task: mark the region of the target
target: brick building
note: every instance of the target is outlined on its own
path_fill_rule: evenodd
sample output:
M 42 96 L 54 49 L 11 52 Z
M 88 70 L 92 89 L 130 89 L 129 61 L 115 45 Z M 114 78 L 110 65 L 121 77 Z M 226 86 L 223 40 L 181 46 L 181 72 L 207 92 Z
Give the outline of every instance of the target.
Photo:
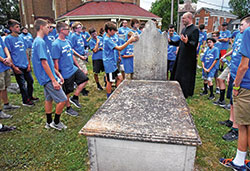
M 208 8 L 202 7 L 204 8 L 201 8 L 197 11 L 196 11 L 193 23 L 197 26 L 201 25 L 199 24 L 204 24 L 206 29 L 208 33 L 214 31 L 220 30 L 221 29 L 221 25 L 223 22 L 227 22 L 229 24 L 228 28 L 230 28 L 232 21 L 239 17 L 235 15 L 234 15 L 229 12 L 215 9 Z
M 89 4 L 90 2 L 94 2 L 98 5 L 98 2 L 102 3 L 102 1 L 92 0 L 19 0 L 20 21 L 22 25 L 28 28 L 30 32 L 34 34 L 34 26 L 33 24 L 36 18 L 42 18 L 50 20 L 54 22 L 59 17 L 61 22 L 63 19 L 62 15 L 63 16 L 68 15 L 66 14 L 75 10 L 73 9 L 77 9 L 85 4 Z M 83 20 L 83 24 L 91 25 L 96 23 L 96 21 L 98 22 L 102 19 L 106 21 L 110 21 L 112 19 L 114 20 L 112 16 L 108 17 L 102 16 L 98 16 L 102 18 L 96 18 L 98 15 L 94 16 L 96 17 L 86 16 L 85 15 L 85 19 L 89 17 L 91 18 L 90 20 L 86 21 Z M 134 6 L 131 8 L 135 8 L 138 9 L 140 4 L 140 0 L 114 0 L 118 3 L 123 4 L 130 4 Z M 137 17 L 137 15 L 128 17 L 124 17 L 128 19 L 133 17 Z M 74 18 L 74 20 L 78 20 L 79 19 L 81 20 L 82 15 L 80 18 Z M 160 20 L 161 20 L 158 16 L 154 17 Z M 104 9 L 104 7 L 102 9 L 107 11 L 110 9 Z M 107 2 L 114 2 L 113 0 L 109 1 Z M 122 11 L 125 9 L 119 9 Z M 69 20 L 63 20 L 66 21 L 71 21 Z M 133 11 L 135 10 L 131 9 L 129 9 Z

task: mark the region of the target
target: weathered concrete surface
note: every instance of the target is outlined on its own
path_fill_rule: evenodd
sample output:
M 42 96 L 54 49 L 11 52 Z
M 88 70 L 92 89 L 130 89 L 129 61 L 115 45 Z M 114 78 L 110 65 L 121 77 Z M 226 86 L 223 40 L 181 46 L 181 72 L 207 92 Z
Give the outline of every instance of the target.
M 99 109 L 82 129 L 79 133 L 87 136 L 102 137 L 120 139 L 139 141 L 166 143 L 170 144 L 187 145 L 195 146 L 201 143 L 199 136 L 194 124 L 188 107 L 178 82 L 159 81 L 125 80 L 115 91 L 112 95 Z
M 139 41 L 135 42 L 134 45 L 134 79 L 139 80 L 166 80 L 167 76 L 166 74 L 167 72 L 167 53 L 168 41 L 167 34 L 160 34 L 154 23 L 150 20 L 146 23 L 146 24 L 145 28 L 140 36 Z

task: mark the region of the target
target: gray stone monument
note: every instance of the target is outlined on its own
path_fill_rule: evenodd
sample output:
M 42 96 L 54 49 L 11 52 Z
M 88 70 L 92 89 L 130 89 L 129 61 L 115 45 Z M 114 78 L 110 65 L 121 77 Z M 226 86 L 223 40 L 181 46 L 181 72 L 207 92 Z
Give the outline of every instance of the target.
M 134 50 L 134 79 L 139 80 L 167 80 L 167 52 L 168 42 L 167 33 L 165 33 L 161 35 L 160 33 L 156 28 L 155 24 L 150 20 L 146 23 L 144 30 L 140 36 L 140 40 L 136 42 L 135 41 Z
M 156 27 L 150 22 L 145 30 L 140 37 L 139 42 L 135 43 L 135 65 L 134 70 L 139 72 L 135 73 L 137 80 L 127 80 L 123 81 L 110 97 L 98 110 L 81 130 L 79 133 L 87 136 L 89 157 L 90 161 L 90 169 L 93 171 L 189 171 L 193 170 L 197 145 L 201 144 L 201 141 L 193 121 L 181 89 L 177 81 L 163 81 L 166 75 L 165 68 L 167 68 L 166 60 L 166 56 L 159 57 L 160 61 L 153 59 L 150 62 L 150 58 L 157 58 L 152 56 L 147 56 L 145 52 L 145 57 L 137 56 L 140 52 L 138 50 L 142 51 L 151 44 L 159 44 L 165 41 L 161 40 L 165 35 L 158 34 Z M 159 40 L 155 42 L 139 43 L 147 38 L 143 36 L 148 36 L 150 40 Z M 164 45 L 164 49 L 158 49 L 160 54 L 167 53 Z M 148 28 L 153 31 L 149 35 L 145 34 Z M 157 65 L 157 61 L 164 64 L 165 65 Z M 140 60 L 143 64 L 138 63 Z M 153 73 L 158 75 L 152 75 Z

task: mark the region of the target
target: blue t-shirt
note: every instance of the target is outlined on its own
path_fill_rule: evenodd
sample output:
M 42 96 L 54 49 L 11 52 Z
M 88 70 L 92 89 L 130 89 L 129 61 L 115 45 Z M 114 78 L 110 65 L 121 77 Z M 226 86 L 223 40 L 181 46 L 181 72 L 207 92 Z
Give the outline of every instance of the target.
M 112 40 L 110 37 L 106 36 L 104 36 L 103 43 L 103 62 L 106 74 L 107 73 L 111 73 L 117 70 L 117 63 L 116 56 L 114 50 L 114 49 L 116 46 L 116 45 Z
M 219 51 L 219 53 L 222 47 L 222 43 L 218 41 L 214 44 L 214 47 L 217 47 Z M 219 69 L 220 60 L 218 60 L 215 66 L 216 69 Z
M 230 73 L 232 78 L 235 79 L 238 68 L 241 61 L 242 55 L 238 52 L 240 52 L 240 48 L 242 40 L 243 33 L 240 33 L 239 35 L 238 33 L 233 44 L 233 49 L 231 57 L 231 62 Z
M 89 45 L 87 41 L 89 39 L 90 35 L 89 33 L 85 31 L 86 32 L 82 32 L 81 34 L 83 37 L 85 47 L 86 46 L 88 46 Z
M 133 44 L 129 44 L 125 49 L 121 51 L 122 60 L 124 65 L 124 69 L 125 73 L 130 74 L 128 73 L 133 73 L 133 57 L 127 58 L 123 58 L 124 55 L 133 55 L 134 53 L 134 46 Z
M 52 32 L 50 32 L 47 37 L 47 35 L 43 36 L 45 37 L 43 38 L 51 53 L 52 49 L 52 44 L 56 39 Z
M 117 34 L 114 34 L 114 35 L 109 38 L 117 45 L 115 46 L 118 46 L 119 40 L 119 38 Z M 118 50 L 114 49 L 115 56 L 116 58 L 117 63 L 119 59 L 119 54 Z
M 226 38 L 230 38 L 231 36 L 231 34 L 229 30 L 225 30 L 227 31 L 220 31 L 220 35 L 219 39 Z M 229 40 L 226 42 L 222 41 L 224 42 L 220 42 L 222 43 L 222 47 L 221 50 L 227 50 L 229 45 Z
M 203 32 L 199 30 L 199 39 L 200 47 L 203 43 L 203 41 L 206 41 L 207 37 L 207 36 L 206 32 Z
M 26 35 L 23 33 L 21 33 L 20 36 L 21 37 L 23 38 L 27 46 L 27 48 L 32 48 L 33 37 L 32 36 L 30 33 L 27 33 Z
M 52 44 L 52 58 L 54 59 L 58 59 L 59 71 L 61 73 L 63 78 L 66 79 L 70 78 L 77 70 L 77 68 L 74 64 L 73 57 L 73 52 L 70 43 L 67 39 L 63 41 L 64 40 L 56 39 Z
M 96 52 L 93 52 L 92 59 L 93 60 L 97 60 L 102 59 L 103 54 L 103 50 L 99 50 L 95 53 Z M 92 38 L 91 38 L 89 42 L 90 49 L 92 50 L 94 49 L 96 44 L 96 40 Z M 101 48 L 103 48 L 103 38 L 99 36 L 98 37 L 99 41 L 100 40 L 98 45 L 98 49 Z
M 8 35 L 5 39 L 5 44 L 6 46 L 10 52 L 11 57 L 14 65 L 17 67 L 24 69 L 26 69 L 28 66 L 28 61 L 26 51 L 27 47 L 25 42 L 24 39 L 19 36 L 17 37 L 11 36 L 13 35 Z
M 213 63 L 215 60 L 219 60 L 219 49 L 215 47 L 211 49 L 209 48 L 207 48 L 207 49 L 204 54 L 204 55 L 201 60 L 203 63 L 204 61 L 204 65 L 206 69 L 210 68 Z M 207 75 L 209 77 L 213 77 L 215 73 L 216 69 L 215 66 L 214 66 Z M 202 74 L 204 77 L 206 74 L 203 69 Z
M 240 53 L 244 56 L 250 59 L 250 48 L 249 44 L 250 36 L 250 27 L 248 27 L 243 33 L 241 46 L 240 47 Z M 249 64 L 248 69 L 243 78 L 241 82 L 240 87 L 248 89 L 250 89 L 250 61 Z
M 121 27 L 118 29 L 118 33 L 120 36 L 121 34 L 123 38 L 125 41 L 125 38 L 128 33 L 131 29 L 127 27 Z
M 168 45 L 168 60 L 175 61 L 176 59 L 176 55 L 177 47 L 173 45 Z M 178 35 L 175 35 L 171 36 L 173 37 L 169 36 L 172 41 L 176 41 L 180 40 L 180 36 Z
M 2 39 L 0 35 L 0 55 L 2 58 L 6 58 L 6 53 L 5 55 L 4 48 L 6 47 L 5 44 Z M 11 68 L 7 66 L 1 62 L 0 63 L 0 73 L 1 73 L 9 69 Z
M 83 38 L 81 34 L 73 33 L 71 36 L 71 41 L 72 47 L 78 54 L 83 55 L 85 54 L 84 47 L 84 42 Z
M 231 38 L 235 38 L 236 37 L 239 32 L 240 34 L 240 31 L 238 30 L 236 30 L 232 33 Z
M 54 65 L 49 48 L 48 47 L 43 39 L 39 37 L 36 37 L 33 43 L 32 48 L 32 60 L 34 73 L 40 85 L 44 85 L 51 80 L 45 71 L 42 65 L 42 61 L 40 60 L 47 60 L 49 66 L 55 79 L 58 80 L 58 78 L 55 73 Z

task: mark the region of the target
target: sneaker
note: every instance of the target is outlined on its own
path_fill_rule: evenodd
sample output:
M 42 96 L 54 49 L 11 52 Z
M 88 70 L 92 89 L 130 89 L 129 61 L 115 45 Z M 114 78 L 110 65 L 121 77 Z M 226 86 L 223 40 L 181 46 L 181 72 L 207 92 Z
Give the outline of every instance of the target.
M 56 129 L 60 131 L 64 128 L 60 127 L 62 126 L 58 124 L 60 123 L 56 124 L 55 124 L 53 120 L 49 125 L 51 126 L 49 127 Z
M 215 98 L 215 96 L 213 94 L 211 97 L 211 94 L 208 98 L 208 100 L 214 100 Z
M 39 100 L 39 98 L 33 97 L 31 97 L 31 101 L 36 102 L 40 101 Z
M 219 121 L 218 123 L 222 125 L 224 125 L 230 128 L 232 127 L 233 123 L 233 122 L 229 120 L 224 120 L 226 121 Z
M 225 105 L 223 108 L 230 111 L 231 109 L 231 104 L 227 104 L 229 105 Z
M 69 100 L 72 104 L 74 104 L 77 108 L 81 108 L 82 107 L 78 100 L 73 98 L 74 97 L 70 97 Z
M 230 167 L 230 164 L 229 163 L 233 161 L 233 158 L 229 159 L 224 158 L 220 158 L 219 163 L 226 167 Z
M 7 119 L 12 118 L 12 115 L 9 115 L 5 113 L 2 111 L 0 111 L 0 119 Z
M 233 163 L 233 160 L 232 162 L 228 162 L 230 163 L 228 164 L 230 168 L 231 168 L 235 171 L 246 171 L 246 166 L 245 165 L 241 166 L 238 166 Z
M 220 94 L 220 90 L 217 86 L 215 93 L 216 91 L 216 94 Z
M 208 93 L 204 91 L 201 93 L 199 94 L 202 96 L 209 94 Z
M 45 127 L 47 129 L 51 128 L 49 123 L 46 122 Z
M 85 89 L 84 88 L 81 92 L 83 96 L 88 96 L 89 91 Z
M 233 141 L 238 139 L 238 131 L 233 129 L 230 130 L 230 131 L 223 136 L 221 137 L 226 141 Z
M 61 122 L 60 121 L 57 125 L 63 129 L 66 130 L 67 128 L 67 126 Z
M 71 116 L 78 116 L 78 112 L 74 111 L 72 107 L 71 107 L 65 111 L 65 113 Z
M 98 83 L 97 88 L 98 90 L 102 91 L 103 89 L 101 85 L 99 84 Z
M 13 105 L 9 103 L 8 105 L 4 104 L 3 109 L 6 110 L 16 109 L 20 108 L 20 106 L 14 105 Z
M 220 100 L 220 99 L 217 100 L 212 103 L 215 105 L 221 106 L 219 107 L 224 107 L 226 105 L 225 100 L 221 101 Z
M 35 105 L 32 101 L 28 101 L 24 103 L 23 102 L 23 106 L 33 107 Z
M 14 130 L 17 128 L 14 126 L 10 126 L 2 125 L 2 128 L 0 129 L 0 133 L 7 132 L 9 132 Z

